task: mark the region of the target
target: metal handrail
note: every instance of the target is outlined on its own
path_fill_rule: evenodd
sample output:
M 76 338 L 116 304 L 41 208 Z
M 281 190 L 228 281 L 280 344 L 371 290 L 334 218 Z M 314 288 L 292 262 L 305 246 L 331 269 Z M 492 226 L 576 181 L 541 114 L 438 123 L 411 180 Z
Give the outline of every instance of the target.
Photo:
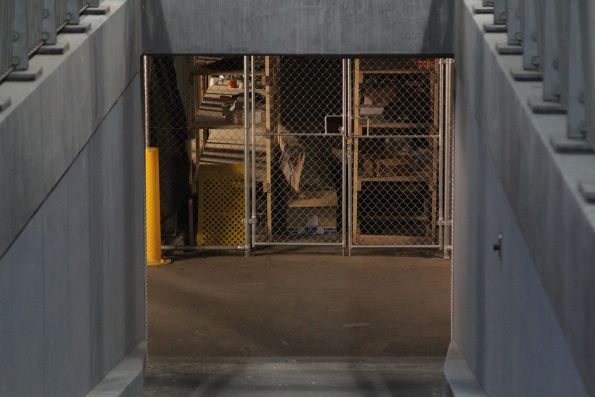
M 569 0 L 565 1 L 551 0 L 495 0 L 492 5 L 496 8 L 501 2 L 506 2 L 507 41 L 509 45 L 522 45 L 524 69 L 541 73 L 543 81 L 542 100 L 547 104 L 552 105 L 558 112 L 565 111 L 567 115 L 567 138 L 572 139 L 586 139 L 595 150 L 595 112 L 585 109 L 595 109 L 595 23 L 595 3 L 591 0 Z M 502 22 L 502 16 L 494 14 L 494 23 Z
M 0 84 L 12 70 L 26 70 L 29 66 L 29 58 L 34 55 L 42 45 L 51 45 L 57 43 L 57 34 L 66 24 L 79 24 L 81 14 L 88 6 L 95 7 L 99 6 L 101 0 L 1 0 L 0 5 Z

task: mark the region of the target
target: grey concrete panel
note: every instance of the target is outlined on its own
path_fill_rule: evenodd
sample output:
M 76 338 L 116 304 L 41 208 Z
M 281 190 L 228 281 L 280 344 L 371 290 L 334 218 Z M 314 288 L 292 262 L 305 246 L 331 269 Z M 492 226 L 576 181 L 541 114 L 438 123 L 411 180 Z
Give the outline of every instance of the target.
M 0 351 L 0 395 L 15 396 L 56 396 L 85 395 L 144 340 L 144 160 L 140 89 L 140 80 L 138 73 L 44 202 L 0 261 Z
M 595 317 L 589 307 L 595 299 L 595 292 L 588 280 L 593 280 L 595 249 L 595 212 L 592 205 L 585 203 L 578 190 L 579 180 L 592 178 L 595 167 L 595 156 L 560 155 L 553 152 L 549 141 L 564 137 L 566 120 L 562 115 L 534 115 L 527 108 L 528 98 L 539 94 L 542 89 L 541 83 L 514 83 L 510 77 L 510 69 L 521 67 L 522 60 L 516 56 L 500 57 L 494 51 L 494 44 L 504 38 L 497 35 L 481 35 L 480 28 L 485 21 L 482 16 L 473 16 L 470 9 L 477 1 L 458 1 L 457 16 L 464 27 L 456 40 L 459 73 L 467 100 L 474 105 L 470 110 L 477 120 L 481 132 L 486 136 L 487 146 L 494 158 L 495 167 L 527 243 L 542 282 L 575 358 L 577 365 L 590 392 L 595 392 L 595 355 L 583 347 L 595 345 Z
M 485 391 L 479 384 L 472 371 L 467 364 L 466 360 L 461 352 L 455 342 L 451 341 L 443 368 L 443 372 L 448 386 L 448 393 L 445 394 L 445 397 L 450 397 L 454 396 L 461 397 L 486 397 Z
M 521 347 L 533 341 L 545 343 L 531 348 L 536 352 L 552 347 L 550 340 L 558 340 L 554 346 L 561 350 L 551 350 L 548 357 L 557 361 L 550 365 L 544 365 L 543 355 L 534 354 L 533 358 L 548 370 L 561 361 L 564 345 L 568 345 L 573 360 L 589 393 L 595 393 L 595 354 L 584 346 L 595 346 L 595 317 L 591 308 L 595 298 L 592 283 L 595 277 L 595 209 L 581 198 L 577 183 L 582 179 L 592 178 L 595 167 L 595 155 L 558 155 L 551 150 L 550 139 L 563 137 L 565 133 L 565 115 L 535 115 L 527 108 L 528 98 L 541 92 L 543 84 L 532 82 L 517 83 L 512 80 L 509 70 L 522 68 L 522 58 L 518 56 L 497 56 L 494 44 L 505 39 L 503 35 L 484 35 L 480 29 L 489 17 L 472 14 L 472 7 L 480 1 L 460 1 L 456 2 L 457 19 L 462 27 L 455 40 L 457 66 L 460 83 L 458 93 L 458 107 L 465 100 L 467 105 L 457 119 L 459 128 L 465 118 L 473 119 L 475 124 L 467 127 L 469 132 L 459 139 L 464 143 L 476 135 L 481 137 L 483 152 L 492 158 L 495 178 L 500 181 L 511 211 L 520 231 L 514 241 L 524 240 L 528 253 L 518 264 L 530 263 L 544 291 L 543 300 L 550 303 L 563 336 L 562 340 L 555 338 L 547 307 L 530 300 L 532 307 L 522 314 L 508 314 L 508 319 L 522 318 L 531 324 L 541 318 L 551 323 L 530 328 L 545 339 L 528 339 Z M 468 353 L 472 346 L 485 348 L 491 340 L 482 340 L 472 333 L 489 320 L 489 312 L 477 318 L 463 303 L 463 299 L 476 299 L 467 295 L 455 304 L 455 316 L 459 307 L 465 308 L 459 313 L 461 340 L 467 341 L 465 348 L 469 363 L 479 378 L 486 373 L 494 374 L 490 368 L 483 368 L 481 363 L 489 351 L 484 349 L 479 353 Z M 464 228 L 456 227 L 459 240 L 474 241 L 473 234 L 480 230 L 469 214 Z M 476 200 L 478 186 L 467 186 L 469 201 L 458 201 L 457 218 Z M 539 288 L 524 286 L 525 294 L 518 299 L 539 299 Z M 470 274 L 460 281 L 463 285 L 473 285 L 479 271 L 469 264 Z M 473 247 L 466 247 L 457 255 L 459 261 L 474 259 Z M 562 375 L 554 376 L 555 371 L 532 374 L 536 378 L 561 381 Z M 472 157 L 473 148 L 457 152 L 457 161 Z M 465 171 L 457 165 L 457 178 L 470 179 L 472 171 Z M 486 333 L 521 332 L 523 328 L 510 330 L 478 330 Z M 469 167 L 478 167 L 477 160 L 468 161 Z M 465 187 L 458 185 L 456 191 L 459 196 Z M 488 297 L 480 295 L 479 301 L 484 302 Z M 549 389 L 565 394 L 558 388 L 553 387 Z M 480 355 L 477 359 L 478 364 L 473 362 L 475 354 Z M 532 318 L 528 313 L 540 313 Z
M 90 397 L 119 397 L 138 396 L 142 395 L 143 378 L 146 353 L 146 345 L 143 341 L 135 349 L 124 358 L 106 375 L 104 379 L 85 396 Z
M 32 67 L 43 67 L 44 74 L 35 82 L 4 82 L 0 87 L 0 97 L 11 97 L 12 105 L 0 115 L 0 185 L 12 187 L 0 191 L 0 249 L 0 258 L 19 232 L 53 187 L 112 106 L 132 77 L 139 70 L 140 44 L 140 2 L 136 0 L 117 1 L 112 0 L 104 2 L 110 5 L 110 14 L 103 16 L 83 16 L 84 20 L 91 23 L 93 29 L 87 34 L 66 34 L 61 40 L 68 41 L 70 48 L 63 56 L 47 55 L 34 56 L 30 62 Z
M 68 245 L 68 237 L 69 215 L 64 213 L 65 206 L 68 202 L 68 188 L 57 188 L 48 198 L 44 204 L 44 211 L 37 214 L 41 218 L 43 238 L 42 242 L 43 252 L 43 301 L 44 311 L 43 322 L 44 326 L 43 345 L 44 349 L 42 362 L 44 370 L 44 396 L 64 396 L 73 395 L 70 379 L 72 375 L 70 363 L 74 352 L 70 351 L 69 318 L 69 262 L 66 256 L 70 249 Z M 68 178 L 67 183 L 72 179 Z
M 452 54 L 452 42 L 454 26 L 453 10 L 453 0 L 239 0 L 213 2 L 208 0 L 147 0 L 143 10 L 143 52 L 155 54 L 419 54 Z
M 90 311 L 91 313 L 90 286 L 93 282 L 90 276 L 91 269 L 90 248 L 94 243 L 90 237 L 90 220 L 93 210 L 90 194 L 88 173 L 90 165 L 88 153 L 81 153 L 76 167 L 71 167 L 67 175 L 77 183 L 69 183 L 67 189 L 67 205 L 70 210 L 68 214 L 67 240 L 68 248 L 64 254 L 67 258 L 68 264 L 68 328 L 70 357 L 78 359 L 78 365 L 72 367 L 70 381 L 73 395 L 84 395 L 88 390 L 90 382 L 91 364 L 93 360 L 91 353 L 91 332 L 95 325 L 91 323 Z
M 455 186 L 454 313 L 454 342 L 460 349 L 466 361 L 487 395 L 518 396 L 536 395 L 553 397 L 563 395 L 588 396 L 567 341 L 548 298 L 536 266 L 501 183 L 484 133 L 478 125 L 472 112 L 474 106 L 467 102 L 464 89 L 459 81 L 459 94 L 455 143 L 457 156 Z M 499 235 L 503 236 L 501 260 L 492 247 Z

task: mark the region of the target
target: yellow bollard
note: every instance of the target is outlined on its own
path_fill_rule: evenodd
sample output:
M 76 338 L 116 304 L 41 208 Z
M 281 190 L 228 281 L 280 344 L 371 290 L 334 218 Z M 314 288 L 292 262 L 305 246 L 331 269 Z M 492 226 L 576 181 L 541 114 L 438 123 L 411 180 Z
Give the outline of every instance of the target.
M 145 154 L 146 158 L 146 258 L 148 266 L 167 264 L 172 262 L 161 258 L 161 239 L 160 216 L 159 167 L 159 153 L 158 148 L 148 147 Z

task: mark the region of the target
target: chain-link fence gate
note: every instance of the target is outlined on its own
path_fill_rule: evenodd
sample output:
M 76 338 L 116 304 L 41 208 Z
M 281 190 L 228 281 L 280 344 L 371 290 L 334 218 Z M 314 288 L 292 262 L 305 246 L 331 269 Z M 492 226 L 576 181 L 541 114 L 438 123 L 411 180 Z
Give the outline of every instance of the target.
M 160 148 L 162 237 L 165 245 L 173 247 L 232 248 L 246 249 L 261 245 L 337 245 L 345 248 L 370 247 L 419 247 L 448 248 L 450 244 L 451 211 L 452 123 L 452 88 L 447 83 L 451 61 L 439 59 L 394 58 L 344 58 L 289 56 L 229 57 L 152 57 L 149 66 L 147 126 L 149 143 Z
M 344 116 L 344 61 L 338 58 L 275 56 L 264 58 L 264 108 L 256 111 L 263 111 L 263 133 L 256 131 L 253 136 L 264 140 L 264 153 L 260 156 L 253 156 L 252 163 L 256 176 L 253 182 L 253 245 L 344 245 L 345 208 L 344 201 L 346 187 L 345 183 Z
M 439 62 L 433 59 L 429 60 L 405 58 L 359 58 L 354 60 L 353 75 L 353 129 L 350 135 L 353 145 L 353 165 L 352 169 L 353 181 L 350 185 L 352 220 L 352 247 L 438 247 L 441 191 L 441 176 L 442 158 L 440 150 L 441 140 Z

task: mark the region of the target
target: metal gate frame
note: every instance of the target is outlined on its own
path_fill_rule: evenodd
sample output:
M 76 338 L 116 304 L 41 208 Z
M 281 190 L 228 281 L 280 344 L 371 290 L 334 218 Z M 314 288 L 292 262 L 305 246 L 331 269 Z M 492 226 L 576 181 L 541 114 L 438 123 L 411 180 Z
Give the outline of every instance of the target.
M 245 169 L 245 234 L 247 243 L 245 249 L 248 256 L 252 247 L 263 246 L 341 246 L 350 255 L 353 248 L 430 248 L 443 250 L 445 258 L 452 249 L 453 177 L 451 168 L 454 159 L 453 130 L 453 59 L 438 59 L 439 91 L 439 129 L 437 137 L 439 154 L 438 201 L 438 238 L 436 244 L 403 245 L 375 245 L 353 244 L 353 182 L 354 158 L 353 143 L 354 139 L 369 139 L 365 136 L 355 136 L 353 129 L 353 58 L 342 58 L 342 114 L 325 116 L 341 118 L 342 126 L 339 133 L 321 133 L 308 135 L 315 136 L 342 137 L 342 209 L 341 242 L 317 242 L 297 241 L 293 242 L 257 241 L 256 225 L 257 221 L 256 196 L 256 154 L 255 149 L 257 136 L 273 137 L 284 136 L 294 136 L 300 134 L 264 132 L 258 133 L 255 126 L 255 85 L 249 83 L 254 81 L 254 56 L 244 56 L 245 98 L 250 98 L 244 107 L 245 151 L 244 161 Z
M 453 132 L 454 109 L 453 76 L 453 59 L 436 59 L 439 79 L 439 107 L 433 114 L 438 114 L 439 122 L 433 125 L 434 131 L 438 129 L 438 154 L 433 157 L 439 159 L 438 174 L 438 211 L 437 222 L 432 222 L 432 230 L 436 230 L 432 244 L 384 244 L 372 245 L 372 240 L 354 242 L 354 192 L 355 186 L 354 171 L 359 165 L 355 164 L 354 140 L 364 141 L 375 137 L 355 132 L 354 95 L 356 87 L 355 69 L 356 60 L 376 58 L 371 56 L 361 58 L 357 57 L 330 58 L 333 66 L 330 73 L 315 76 L 311 81 L 299 76 L 296 80 L 304 79 L 302 83 L 330 81 L 333 85 L 332 93 L 321 99 L 332 98 L 312 118 L 301 126 L 297 120 L 290 126 L 291 132 L 287 129 L 268 131 L 256 123 L 256 109 L 263 104 L 263 99 L 258 97 L 255 74 L 264 75 L 261 62 L 255 62 L 255 56 L 233 56 L 237 62 L 237 79 L 244 82 L 243 95 L 246 100 L 243 110 L 243 127 L 240 123 L 237 128 L 238 138 L 243 139 L 243 146 L 238 142 L 243 154 L 237 157 L 239 164 L 243 164 L 243 215 L 234 226 L 244 235 L 243 243 L 231 246 L 197 245 L 196 241 L 189 239 L 189 246 L 162 246 L 163 249 L 178 250 L 195 250 L 242 251 L 249 255 L 252 248 L 259 246 L 333 246 L 342 247 L 344 253 L 350 253 L 353 248 L 423 248 L 442 249 L 446 257 L 452 249 L 453 181 L 452 165 L 454 157 Z M 333 162 L 325 163 L 329 170 L 332 181 L 321 184 L 321 192 L 332 190 L 342 197 L 336 199 L 336 221 L 332 241 L 326 237 L 303 238 L 292 240 L 296 235 L 288 235 L 287 241 L 259 241 L 257 226 L 258 217 L 256 159 L 257 137 L 291 137 L 293 136 L 325 137 L 336 140 L 330 147 L 334 149 Z M 152 94 L 148 83 L 151 66 L 150 57 L 145 57 L 143 63 L 145 74 L 144 78 L 145 112 L 145 140 L 149 142 L 150 119 L 149 100 Z M 393 225 L 387 226 L 389 233 L 378 233 L 382 236 L 389 236 L 391 232 L 398 229 L 397 223 L 393 220 Z M 340 123 L 333 123 L 331 133 L 327 123 L 330 118 L 342 119 Z M 384 58 L 390 64 L 399 62 L 397 57 Z M 389 138 L 407 138 L 405 130 L 402 135 L 388 135 Z M 414 120 L 415 116 L 405 114 L 401 120 Z M 326 223 L 317 225 L 327 233 L 326 229 L 331 227 Z M 190 184 L 196 179 L 190 165 Z M 193 213 L 189 209 L 189 223 L 194 222 Z M 307 128 L 318 128 L 315 133 L 307 133 Z M 189 225 L 189 234 L 194 237 L 194 229 Z M 378 130 L 375 138 L 382 137 L 383 131 Z M 289 113 L 299 113 L 299 109 L 292 109 Z M 298 67 L 312 66 L 307 62 Z M 296 87 L 289 85 L 289 93 Z M 328 199 L 325 205 L 316 208 L 328 207 Z M 404 127 L 410 129 L 416 134 L 415 128 Z M 289 121 L 279 119 L 278 123 Z M 323 217 L 329 218 L 328 211 Z M 240 62 L 244 64 L 241 72 Z M 390 87 L 390 79 L 388 85 L 379 87 Z M 342 90 L 337 90 L 340 83 Z M 198 146 L 198 139 L 193 144 Z M 195 146 L 195 153 L 200 151 Z M 317 185 L 311 182 L 310 187 Z M 341 72 L 337 72 L 340 64 Z M 192 162 L 190 153 L 188 160 Z M 311 228 L 309 223 L 305 229 Z M 339 106 L 339 91 L 341 97 Z M 309 236 L 309 230 L 304 235 Z M 338 225 L 341 221 L 340 232 Z M 340 212 L 337 205 L 341 205 Z M 335 104 L 329 107 L 328 103 Z
M 245 157 L 245 170 L 250 169 L 250 175 L 246 178 L 250 181 L 246 186 L 246 205 L 245 228 L 246 236 L 251 235 L 246 241 L 250 241 L 250 247 L 246 247 L 247 253 L 252 247 L 263 246 L 333 246 L 340 247 L 344 250 L 348 248 L 347 236 L 348 232 L 348 208 L 346 204 L 347 198 L 347 173 L 346 128 L 348 117 L 346 110 L 348 95 L 347 91 L 348 83 L 349 60 L 344 58 L 341 60 L 342 66 L 342 114 L 329 114 L 325 116 L 325 132 L 304 134 L 296 133 L 278 133 L 267 131 L 263 133 L 257 132 L 255 120 L 255 84 L 251 83 L 255 81 L 254 74 L 254 56 L 249 56 L 250 69 L 245 71 L 246 75 L 250 74 L 250 78 L 245 85 L 246 97 L 248 97 L 248 86 L 252 87 L 250 91 L 250 100 L 245 108 L 250 114 L 250 125 L 246 127 L 246 136 L 245 145 L 250 148 Z M 257 200 L 256 159 L 256 137 L 274 138 L 279 137 L 304 137 L 341 138 L 342 153 L 341 168 L 342 172 L 341 183 L 341 237 L 340 241 L 334 242 L 308 241 L 258 241 L 256 227 L 258 222 L 256 204 Z M 326 123 L 328 118 L 341 118 L 341 126 L 338 133 L 327 133 Z M 249 62 L 246 57 L 246 64 Z

